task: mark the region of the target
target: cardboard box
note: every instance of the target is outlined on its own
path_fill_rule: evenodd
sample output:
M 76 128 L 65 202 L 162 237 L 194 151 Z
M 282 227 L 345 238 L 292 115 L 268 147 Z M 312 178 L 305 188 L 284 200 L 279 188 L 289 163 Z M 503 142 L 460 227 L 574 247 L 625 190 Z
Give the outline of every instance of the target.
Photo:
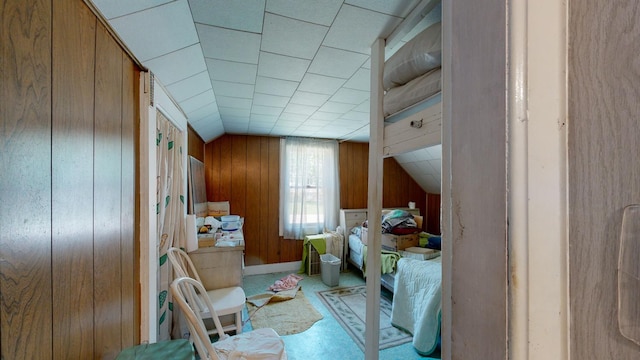
M 402 235 L 398 235 L 383 233 L 381 240 L 381 245 L 383 250 L 396 251 L 400 251 L 410 247 L 419 247 L 419 238 L 418 233 L 414 234 Z M 367 244 L 368 238 L 368 228 L 362 228 L 362 235 L 361 239 L 364 244 Z
M 230 215 L 230 206 L 229 201 L 223 201 L 221 202 L 208 202 L 207 205 L 208 212 L 208 216 L 211 216 L 218 217 L 226 215 Z

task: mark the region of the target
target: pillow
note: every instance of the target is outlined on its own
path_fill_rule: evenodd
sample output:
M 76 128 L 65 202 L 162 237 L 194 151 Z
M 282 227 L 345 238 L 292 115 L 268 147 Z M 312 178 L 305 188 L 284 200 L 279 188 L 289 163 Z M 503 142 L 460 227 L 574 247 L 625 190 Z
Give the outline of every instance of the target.
M 441 66 L 441 23 L 437 22 L 424 30 L 404 45 L 385 62 L 383 77 L 383 84 L 384 90 L 388 90 L 393 87 L 404 85 L 411 80 L 437 67 Z

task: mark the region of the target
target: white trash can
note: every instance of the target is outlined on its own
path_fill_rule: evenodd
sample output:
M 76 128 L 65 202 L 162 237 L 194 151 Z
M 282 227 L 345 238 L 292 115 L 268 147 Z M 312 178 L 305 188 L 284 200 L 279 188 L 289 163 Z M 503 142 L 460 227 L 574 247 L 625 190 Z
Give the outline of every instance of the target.
M 321 277 L 323 282 L 328 286 L 335 286 L 339 285 L 339 280 L 341 260 L 332 254 L 320 254 L 321 264 Z

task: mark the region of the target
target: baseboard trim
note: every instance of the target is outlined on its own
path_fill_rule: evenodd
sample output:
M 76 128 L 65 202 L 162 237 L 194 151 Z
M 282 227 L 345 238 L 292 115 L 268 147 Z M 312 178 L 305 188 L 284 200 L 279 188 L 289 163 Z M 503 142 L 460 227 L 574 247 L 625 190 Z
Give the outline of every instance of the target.
M 273 273 L 290 271 L 294 271 L 297 273 L 300 269 L 302 262 L 300 261 L 291 262 L 260 265 L 246 266 L 244 269 L 244 275 L 257 275 Z

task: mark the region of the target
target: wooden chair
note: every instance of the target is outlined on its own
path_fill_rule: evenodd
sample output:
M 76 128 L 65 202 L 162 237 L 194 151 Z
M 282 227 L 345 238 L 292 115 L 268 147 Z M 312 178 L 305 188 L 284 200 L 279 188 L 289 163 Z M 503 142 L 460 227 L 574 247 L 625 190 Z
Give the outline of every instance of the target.
M 245 305 L 246 297 L 244 290 L 238 286 L 225 288 L 215 289 L 209 289 L 201 295 L 210 300 L 219 316 L 234 314 L 235 318 L 234 324 L 223 327 L 225 332 L 235 331 L 236 335 L 242 333 L 242 311 Z M 182 277 L 189 277 L 194 279 L 202 285 L 202 282 L 191 259 L 186 252 L 178 248 L 173 247 L 168 249 L 167 253 L 177 278 Z M 198 308 L 206 312 L 200 315 L 204 318 L 212 317 L 203 303 Z M 210 329 L 208 333 L 212 334 L 216 332 L 216 329 Z M 196 299 L 200 302 L 204 302 L 204 299 Z
M 174 301 L 177 303 L 186 319 L 196 349 L 201 359 L 219 360 L 232 359 L 272 359 L 287 360 L 283 341 L 273 329 L 265 328 L 255 330 L 232 336 L 228 336 L 223 330 L 217 315 L 215 307 L 209 299 L 202 284 L 194 279 L 187 277 L 181 277 L 174 280 L 170 286 Z M 219 340 L 212 344 L 201 316 L 205 312 L 211 314 Z M 203 310 L 202 306 L 206 307 L 207 311 Z M 202 298 L 204 301 L 197 300 Z

